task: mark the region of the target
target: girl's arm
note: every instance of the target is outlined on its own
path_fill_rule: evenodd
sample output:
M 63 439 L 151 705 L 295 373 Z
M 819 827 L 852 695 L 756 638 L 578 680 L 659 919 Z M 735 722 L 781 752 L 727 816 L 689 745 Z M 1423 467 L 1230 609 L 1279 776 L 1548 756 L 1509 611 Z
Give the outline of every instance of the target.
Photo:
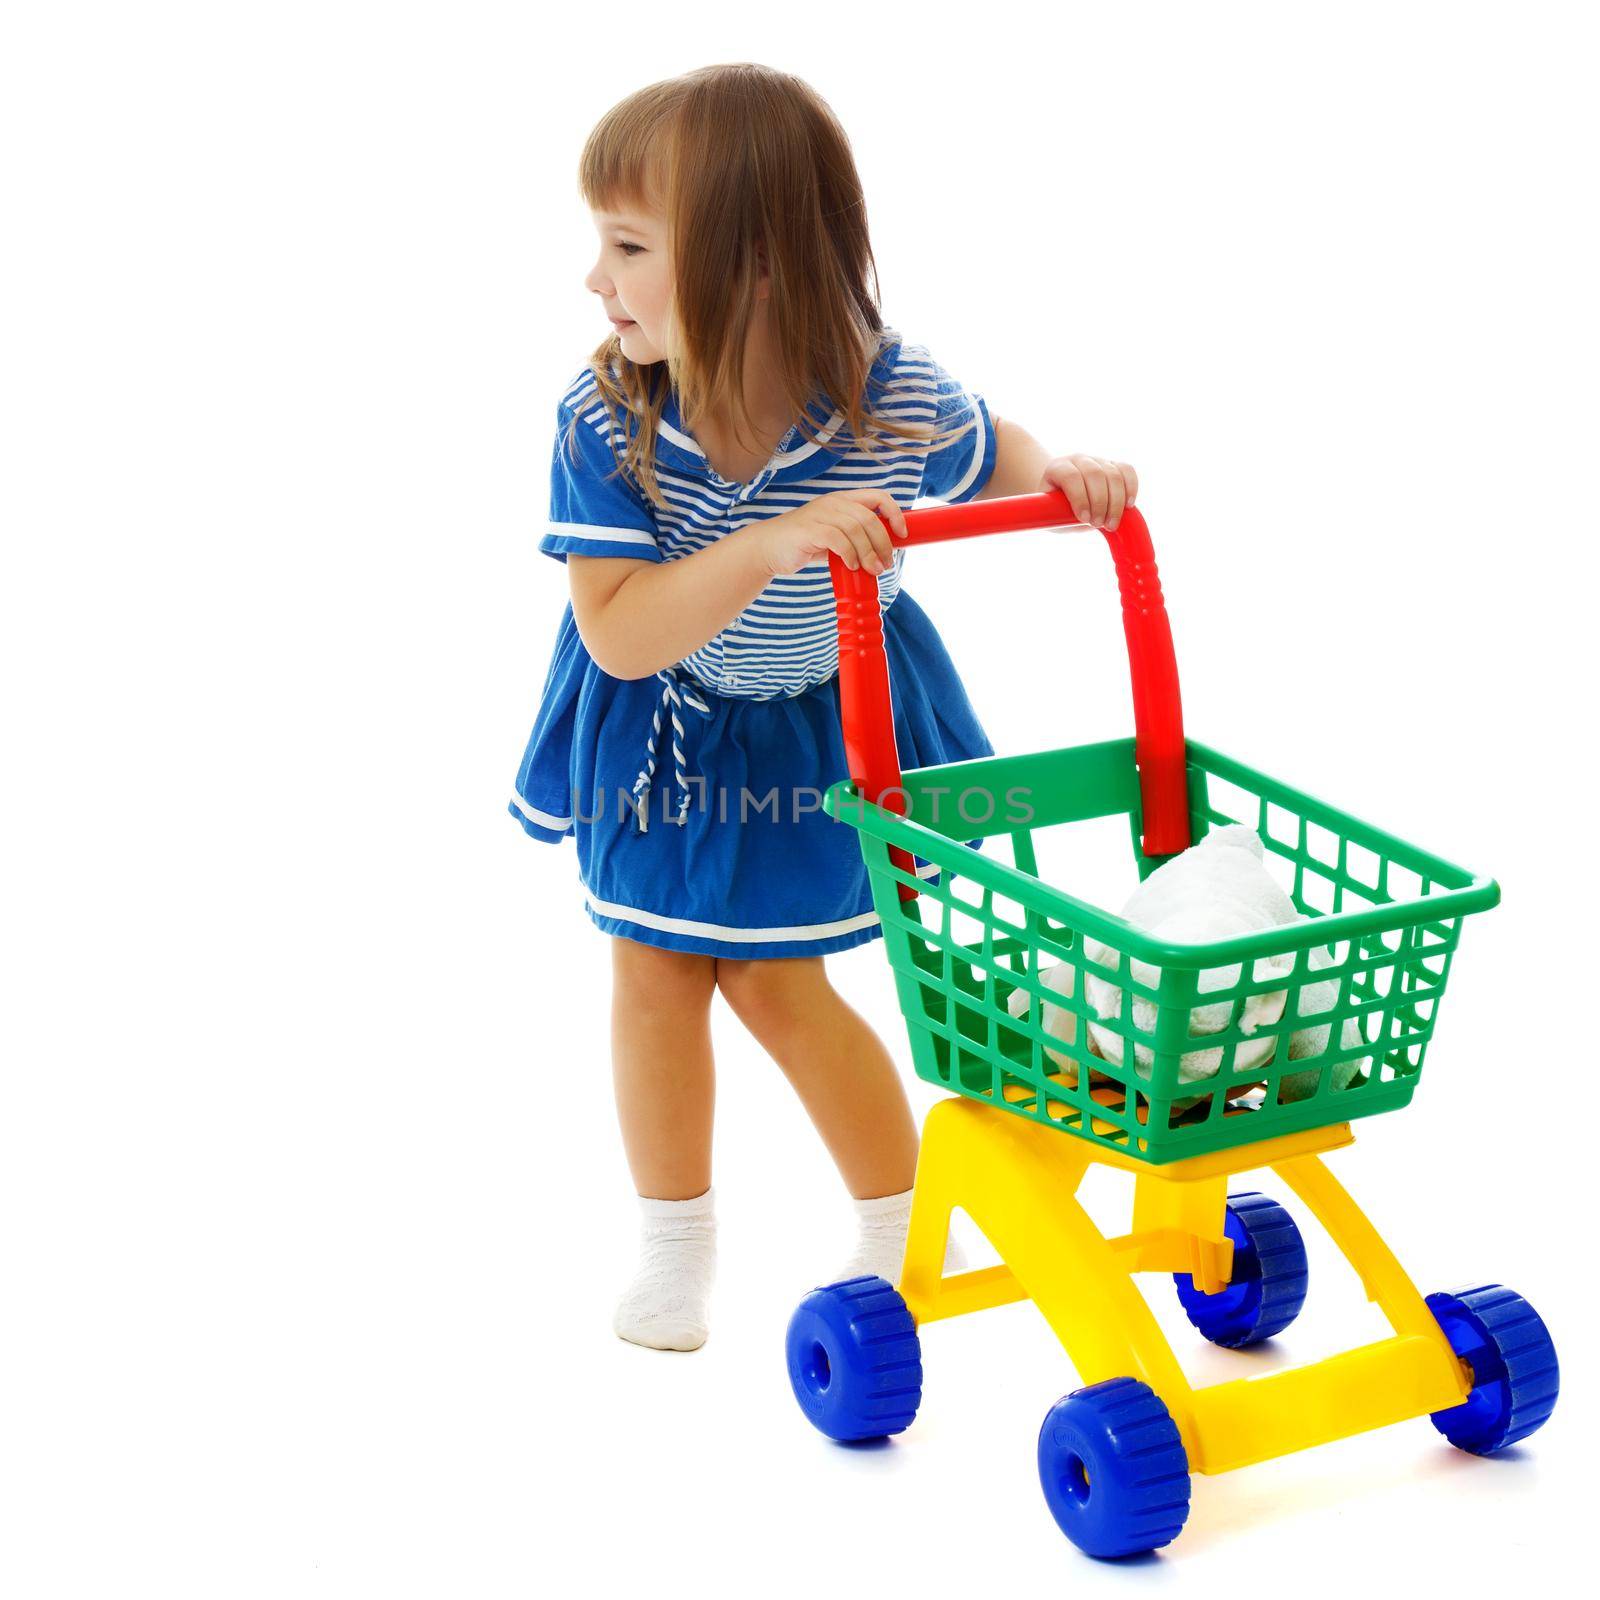
M 1020 425 L 994 415 L 992 421 L 996 439 L 995 461 L 992 474 L 982 490 L 971 498 L 978 500 L 1008 497 L 1039 492 L 1044 471 L 1052 459 L 1050 453 Z
M 665 664 L 675 663 L 709 641 L 762 592 L 772 577 L 757 541 L 733 535 L 690 555 L 659 563 L 645 563 L 631 558 L 567 557 L 575 622 L 586 649 L 605 673 L 621 679 L 647 678 Z
M 1065 492 L 1076 516 L 1085 525 L 1114 530 L 1126 505 L 1134 504 L 1138 487 L 1137 475 L 1131 466 L 1086 455 L 1054 457 L 1020 425 L 994 415 L 992 422 L 996 438 L 995 464 L 987 484 L 971 499 L 980 500 L 1031 494 L 1058 488 Z
M 633 558 L 568 556 L 574 618 L 586 649 L 605 673 L 621 679 L 645 678 L 693 653 L 730 624 L 779 574 L 790 574 L 836 553 L 848 568 L 882 574 L 894 565 L 892 537 L 906 538 L 905 515 L 887 489 L 865 487 L 825 494 L 769 520 L 748 525 L 691 555 L 649 565 Z

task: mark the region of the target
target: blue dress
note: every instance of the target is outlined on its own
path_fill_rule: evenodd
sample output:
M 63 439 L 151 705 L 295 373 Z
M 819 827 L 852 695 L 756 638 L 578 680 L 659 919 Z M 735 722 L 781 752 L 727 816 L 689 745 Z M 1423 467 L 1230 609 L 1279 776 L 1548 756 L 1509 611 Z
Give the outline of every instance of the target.
M 772 581 L 717 637 L 648 679 L 618 680 L 595 665 L 566 604 L 509 810 L 532 838 L 554 843 L 573 836 L 588 914 L 603 931 L 665 948 L 740 959 L 810 956 L 842 951 L 880 936 L 856 831 L 821 811 L 822 793 L 848 774 L 840 724 L 836 624 L 826 560 Z M 688 555 L 739 529 L 840 489 L 882 486 L 906 509 L 924 497 L 953 503 L 974 498 L 993 473 L 996 440 L 986 403 L 954 381 L 925 350 L 886 328 L 867 386 L 873 413 L 966 428 L 935 451 L 898 451 L 893 441 L 870 456 L 850 442 L 839 412 L 818 401 L 807 410 L 822 432 L 816 444 L 792 427 L 761 472 L 746 485 L 722 479 L 685 428 L 672 395 L 663 408 L 654 461 L 666 508 L 653 504 L 630 476 L 615 473 L 626 440 L 610 420 L 588 367 L 574 379 L 558 408 L 549 527 L 539 549 L 561 561 L 571 554 L 663 561 Z M 904 548 L 878 583 L 900 765 L 908 770 L 994 754 L 937 629 L 901 584 Z

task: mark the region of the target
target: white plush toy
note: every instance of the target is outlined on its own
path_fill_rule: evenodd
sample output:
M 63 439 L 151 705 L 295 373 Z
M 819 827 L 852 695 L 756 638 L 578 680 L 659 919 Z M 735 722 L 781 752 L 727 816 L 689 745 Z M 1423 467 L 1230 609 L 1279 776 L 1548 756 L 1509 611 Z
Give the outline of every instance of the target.
M 1344 979 L 1334 978 L 1303 987 L 1300 994 L 1299 1009 L 1302 1016 L 1315 1016 L 1332 1010 L 1339 1000 Z M 1332 1023 L 1323 1024 L 1300 1029 L 1291 1035 L 1288 1056 L 1293 1061 L 1320 1055 L 1327 1048 Z M 1316 1091 L 1321 1069 L 1312 1068 L 1303 1072 L 1284 1075 L 1281 1086 L 1281 1098 L 1287 1102 L 1306 1098 Z M 1331 1087 L 1335 1091 L 1345 1088 L 1369 1062 L 1364 1056 L 1335 1063 L 1331 1070 Z M 1345 1018 L 1341 1028 L 1341 1049 L 1358 1049 L 1366 1042 L 1358 1018 Z M 1333 965 L 1331 951 L 1323 946 L 1314 948 L 1308 954 L 1308 966 L 1315 971 Z
M 1174 943 L 1208 943 L 1304 919 L 1265 868 L 1262 842 L 1250 827 L 1232 825 L 1214 829 L 1199 843 L 1154 870 L 1129 899 L 1121 913 L 1125 920 Z M 1247 997 L 1239 1023 L 1244 1035 L 1283 1018 L 1288 990 L 1276 989 Z M 1114 983 L 1090 972 L 1084 985 L 1089 1008 L 1101 1019 L 1120 1019 L 1123 991 Z M 1193 1083 L 1216 1074 L 1224 1057 L 1221 1046 L 1186 1053 L 1179 1059 L 1179 1082 Z M 1229 1025 L 1233 1002 L 1224 1001 L 1191 1009 L 1190 1037 L 1220 1032 Z M 1343 980 L 1330 979 L 1303 989 L 1301 1014 L 1314 1017 L 1335 1007 Z M 1239 1071 L 1269 1064 L 1276 1049 L 1276 1034 L 1257 1040 L 1247 1038 L 1236 1047 L 1234 1065 Z M 1327 1046 L 1331 1023 L 1299 1029 L 1290 1038 L 1290 1061 L 1317 1055 Z M 1119 1066 L 1124 1059 L 1123 1038 L 1100 1022 L 1089 1022 L 1090 1051 Z M 1064 1008 L 1044 1004 L 1041 1027 L 1068 1044 L 1076 1042 L 1076 1016 Z M 1232 988 L 1240 979 L 1242 963 L 1200 972 L 1200 992 Z M 1281 1096 L 1287 1101 L 1306 1097 L 1316 1089 L 1318 1068 L 1285 1077 Z M 1257 959 L 1253 971 L 1260 982 L 1290 975 L 1295 958 L 1287 954 Z M 1075 968 L 1063 962 L 1041 974 L 1041 984 L 1069 997 L 1074 993 Z M 1132 1009 L 1134 1022 L 1143 1032 L 1154 1032 L 1157 1006 L 1136 993 Z M 1096 941 L 1086 942 L 1085 955 L 1103 966 L 1116 967 L 1118 954 Z M 1134 960 L 1131 970 L 1140 983 L 1155 989 L 1160 979 L 1159 967 Z M 1365 1063 L 1355 1059 L 1333 1068 L 1334 1088 L 1346 1085 Z M 1358 1048 L 1363 1041 L 1359 1022 L 1347 1018 L 1341 1032 L 1342 1048 Z M 1009 997 L 1008 1008 L 1013 1016 L 1025 1015 L 1030 997 L 1020 988 Z M 1139 1043 L 1135 1056 L 1140 1075 L 1149 1078 L 1154 1053 Z M 1307 964 L 1319 970 L 1333 964 L 1326 946 L 1311 950 Z M 1076 1070 L 1072 1058 L 1046 1050 L 1059 1067 Z
M 1291 899 L 1264 868 L 1262 843 L 1255 831 L 1240 824 L 1214 829 L 1202 840 L 1153 871 L 1126 902 L 1121 917 L 1157 937 L 1180 943 L 1207 943 L 1255 932 L 1299 919 Z M 1282 989 L 1249 996 L 1243 1008 L 1239 1026 L 1245 1035 L 1282 1017 L 1287 995 Z M 1100 1018 L 1120 1018 L 1122 989 L 1106 979 L 1088 973 L 1085 990 L 1090 1008 Z M 1187 1083 L 1214 1075 L 1224 1058 L 1221 1047 L 1186 1053 L 1179 1061 L 1179 1081 Z M 1190 1036 L 1219 1032 L 1229 1025 L 1233 1003 L 1225 1001 L 1191 1010 Z M 1260 1041 L 1244 1040 L 1235 1051 L 1235 1066 L 1241 1070 L 1264 1064 L 1271 1058 L 1277 1040 L 1270 1035 Z M 1100 1023 L 1090 1022 L 1090 1033 L 1099 1053 L 1117 1064 L 1123 1063 L 1123 1037 Z M 1241 980 L 1241 963 L 1200 972 L 1200 992 L 1231 988 Z M 1258 982 L 1289 975 L 1293 962 L 1291 955 L 1259 958 L 1252 969 Z M 1136 994 L 1131 1013 L 1139 1030 L 1153 1033 L 1157 1016 L 1156 1003 Z M 1090 940 L 1085 955 L 1099 964 L 1115 967 L 1119 956 L 1105 945 Z M 1134 960 L 1131 971 L 1141 984 L 1154 988 L 1160 981 L 1159 967 Z M 1140 1075 L 1148 1077 L 1154 1053 L 1143 1044 L 1135 1048 Z
M 1063 1007 L 1042 1003 L 1041 1027 L 1044 1032 L 1070 1045 L 1076 1043 L 1078 1018 L 1075 1013 Z M 1067 963 L 1059 963 L 1045 970 L 1040 976 L 1041 986 L 1071 998 L 1075 990 L 1075 968 Z M 1016 988 L 1008 998 L 1007 1007 L 1011 1016 L 1020 1018 L 1026 1015 L 1031 996 L 1026 989 Z M 1045 1052 L 1055 1064 L 1075 1076 L 1077 1065 L 1072 1058 L 1045 1046 Z

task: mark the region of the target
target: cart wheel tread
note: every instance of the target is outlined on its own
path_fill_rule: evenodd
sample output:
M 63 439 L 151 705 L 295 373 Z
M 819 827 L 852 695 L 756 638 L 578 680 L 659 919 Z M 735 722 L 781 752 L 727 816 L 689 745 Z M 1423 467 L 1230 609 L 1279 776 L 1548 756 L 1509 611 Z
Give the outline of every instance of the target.
M 1428 1295 L 1426 1304 L 1440 1324 L 1457 1356 L 1468 1363 L 1473 1375 L 1473 1389 L 1463 1404 L 1431 1414 L 1432 1423 L 1452 1444 L 1472 1454 L 1488 1455 L 1509 1447 L 1535 1432 L 1552 1414 L 1559 1392 L 1559 1364 L 1552 1339 L 1541 1317 L 1523 1297 L 1499 1284 L 1486 1284 Z
M 1198 1291 L 1190 1274 L 1173 1274 L 1178 1296 L 1191 1323 L 1210 1341 L 1227 1348 L 1244 1348 L 1272 1338 L 1289 1326 L 1303 1308 L 1308 1286 L 1308 1264 L 1304 1241 L 1289 1211 L 1262 1193 L 1250 1192 L 1227 1196 L 1224 1229 L 1235 1245 L 1231 1282 L 1214 1296 Z
M 1144 1383 L 1126 1376 L 1091 1385 L 1063 1397 L 1046 1415 L 1038 1438 L 1038 1468 L 1046 1503 L 1062 1532 L 1085 1553 L 1106 1559 L 1146 1553 L 1171 1542 L 1183 1528 L 1190 1508 L 1190 1480 L 1187 1458 L 1175 1422 L 1159 1397 Z
M 895 1435 L 910 1425 L 920 1405 L 922 1377 L 919 1340 L 913 1318 L 897 1290 L 880 1277 L 858 1277 L 811 1291 L 792 1315 L 785 1344 L 791 1386 L 804 1415 L 826 1436 L 842 1442 L 859 1442 Z

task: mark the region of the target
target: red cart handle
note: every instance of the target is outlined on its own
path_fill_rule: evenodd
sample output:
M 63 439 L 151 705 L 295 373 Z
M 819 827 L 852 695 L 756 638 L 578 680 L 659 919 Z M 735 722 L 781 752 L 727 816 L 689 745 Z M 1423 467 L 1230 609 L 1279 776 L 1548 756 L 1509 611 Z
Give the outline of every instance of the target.
M 1118 576 L 1131 675 L 1146 855 L 1172 855 L 1190 846 L 1185 745 L 1176 660 L 1155 557 L 1145 520 L 1136 507 L 1128 506 L 1114 531 L 1104 531 Z M 899 815 L 905 814 L 876 574 L 847 567 L 838 553 L 830 552 L 829 563 L 838 620 L 841 717 L 849 774 L 866 798 Z M 897 547 L 1021 529 L 1079 526 L 1065 492 L 1055 491 L 905 512 L 908 538 L 894 541 Z M 911 876 L 913 863 L 903 849 L 890 847 L 893 864 Z M 913 899 L 917 892 L 909 883 L 898 884 L 901 900 Z

